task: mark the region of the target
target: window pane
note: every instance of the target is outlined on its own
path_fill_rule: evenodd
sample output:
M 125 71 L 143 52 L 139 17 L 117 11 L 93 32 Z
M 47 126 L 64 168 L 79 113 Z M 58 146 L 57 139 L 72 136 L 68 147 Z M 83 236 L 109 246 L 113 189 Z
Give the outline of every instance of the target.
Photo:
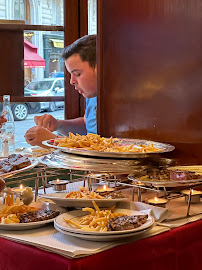
M 24 35 L 24 95 L 33 97 L 38 96 L 64 96 L 64 64 L 61 55 L 64 45 L 64 33 L 56 31 L 31 31 L 25 30 Z M 25 24 L 40 25 L 64 25 L 63 0 L 45 0 L 41 1 L 25 0 L 9 0 L 11 1 L 0 0 L 0 19 L 6 20 L 6 23 L 15 23 L 11 20 L 19 20 L 19 22 L 23 20 Z M 15 119 L 15 147 L 29 146 L 25 143 L 24 135 L 27 130 L 35 125 L 34 120 L 34 115 L 43 115 L 46 110 L 57 119 L 64 119 L 64 101 L 56 101 L 54 102 L 40 102 L 12 103 L 12 109 Z M 0 104 L 0 112 L 2 108 L 2 104 Z
M 57 78 L 64 77 L 64 62 L 61 56 L 63 51 L 64 45 L 64 32 L 32 31 L 25 31 L 24 36 L 24 55 L 25 85 L 32 81 L 37 81 L 42 80 L 45 78 Z
M 88 0 L 88 33 L 91 34 L 96 34 L 97 32 L 97 0 Z
M 23 20 L 27 23 L 25 24 L 46 25 L 64 25 L 63 2 L 63 0 L 46 0 L 42 1 L 24 0 L 19 0 L 7 1 L 3 0 L 5 1 L 0 1 L 0 19 L 13 20 Z
M 25 82 L 24 95 L 35 97 L 41 96 L 45 97 L 54 96 L 64 96 L 64 65 L 63 60 L 61 57 L 64 45 L 64 32 L 34 31 L 25 31 L 24 36 L 24 72 Z M 58 119 L 64 119 L 64 101 L 56 101 L 52 102 L 30 102 L 26 104 L 28 108 L 29 112 L 28 118 L 22 122 L 27 126 L 23 132 L 18 132 L 16 129 L 16 146 L 22 145 L 20 146 L 26 145 L 25 141 L 23 137 L 27 129 L 35 125 L 34 120 L 33 121 L 35 115 L 42 115 L 46 112 Z M 16 122 L 16 126 L 18 126 L 19 122 Z

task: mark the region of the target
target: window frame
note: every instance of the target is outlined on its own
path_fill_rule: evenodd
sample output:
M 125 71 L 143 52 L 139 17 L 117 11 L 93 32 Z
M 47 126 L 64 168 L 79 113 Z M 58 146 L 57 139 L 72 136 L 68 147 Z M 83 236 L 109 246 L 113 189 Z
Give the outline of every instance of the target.
M 7 23 L 0 23 L 0 35 L 3 35 L 13 30 L 17 35 L 19 39 L 25 39 L 23 34 L 25 30 L 34 31 L 64 31 L 64 46 L 66 46 L 74 41 L 80 37 L 88 33 L 88 0 L 65 0 L 64 3 L 64 26 L 41 25 L 23 24 L 22 21 L 7 21 Z M 82 97 L 75 91 L 73 86 L 69 82 L 70 78 L 68 73 L 65 70 L 64 75 L 64 80 L 65 96 L 32 97 L 24 97 L 24 73 L 23 76 L 23 80 L 16 80 L 15 85 L 17 86 L 11 90 L 10 87 L 5 87 L 10 82 L 5 82 L 3 86 L 4 89 L 7 90 L 7 94 L 11 94 L 11 102 L 42 102 L 61 101 L 65 101 L 65 119 L 74 118 L 82 116 L 84 113 L 85 102 L 83 97 Z M 9 65 L 16 65 L 8 54 L 8 59 Z M 21 54 L 23 48 L 19 44 L 20 47 L 16 49 L 16 54 L 21 50 Z M 2 95 L 0 98 L 0 102 L 4 101 Z M 23 55 L 23 61 L 24 59 L 24 53 Z

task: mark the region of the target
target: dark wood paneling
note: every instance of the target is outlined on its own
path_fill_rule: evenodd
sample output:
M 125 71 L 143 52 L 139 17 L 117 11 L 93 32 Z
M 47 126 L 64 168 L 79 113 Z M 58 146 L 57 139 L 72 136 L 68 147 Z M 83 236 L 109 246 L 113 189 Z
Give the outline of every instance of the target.
M 1 95 L 8 94 L 17 96 L 24 95 L 24 42 L 23 31 L 12 31 L 0 30 L 0 56 L 1 62 L 0 69 Z
M 79 23 L 80 21 L 79 28 L 80 29 L 79 32 L 81 37 L 88 34 L 88 0 L 80 0 L 79 3 L 79 16 L 80 14 Z
M 80 13 L 79 20 L 79 36 L 81 37 L 88 34 L 88 0 L 80 0 L 79 5 L 79 15 Z M 80 105 L 80 116 L 83 116 L 85 112 L 85 99 L 81 94 L 80 97 L 80 101 L 79 99 Z
M 65 46 L 70 44 L 83 35 L 87 34 L 88 25 L 87 0 L 65 0 L 64 3 L 64 11 L 65 17 L 64 16 L 65 38 Z M 70 82 L 70 75 L 65 71 L 65 118 L 70 119 L 78 117 L 83 116 L 84 112 L 84 98 L 80 97 L 77 91 L 75 91 L 74 86 L 70 85 L 69 80 Z
M 31 25 L 19 24 L 16 20 L 15 22 L 11 20 L 11 22 L 7 24 L 1 22 L 0 20 L 0 30 L 4 30 L 21 31 L 27 30 L 42 31 L 64 31 L 64 27 L 62 26 L 43 25 Z M 8 22 L 10 21 L 9 19 Z
M 103 53 L 102 47 L 103 49 L 102 39 L 103 35 L 102 30 L 102 25 L 103 25 L 102 21 L 103 17 L 102 12 L 102 1 L 98 0 L 97 1 L 97 52 L 96 56 L 97 64 L 97 70 L 98 74 L 97 83 L 98 88 L 97 91 L 98 94 L 97 99 L 97 130 L 98 134 L 104 134 L 103 130 L 105 127 L 104 115 L 106 115 L 106 113 L 104 111 L 104 103 L 103 105 L 104 99 L 103 79 L 104 70 L 103 69 Z M 101 112 L 102 110 L 102 114 Z
M 186 149 L 194 149 L 192 156 L 196 163 L 197 157 L 202 163 L 202 154 L 198 146 L 202 145 L 202 123 L 201 119 L 202 111 L 202 38 L 201 31 L 202 27 L 201 12 L 201 0 L 124 0 L 104 0 L 98 2 L 100 18 L 98 23 L 103 24 L 100 28 L 100 52 L 103 56 L 99 63 L 99 71 L 102 80 L 99 84 L 99 94 L 100 114 L 98 115 L 99 131 L 100 135 L 148 139 L 172 143 L 182 150 L 174 152 L 182 156 L 185 150 L 187 158 L 190 152 Z
M 64 96 L 40 96 L 36 97 L 32 96 L 34 97 L 28 96 L 30 97 L 18 96 L 13 96 L 12 94 L 11 98 L 11 102 L 15 102 L 19 103 L 26 102 L 44 102 L 59 101 L 63 101 L 65 100 Z M 3 102 L 3 96 L 0 96 L 0 102 Z M 24 93 L 23 94 L 24 96 Z
M 64 45 L 66 46 L 70 44 L 76 40 L 79 36 L 79 27 L 78 0 L 68 0 L 64 1 L 64 26 L 65 30 L 64 35 Z M 65 117 L 66 119 L 70 119 L 75 118 L 79 116 L 79 94 L 75 91 L 73 86 L 69 83 L 70 79 L 70 74 L 65 70 Z

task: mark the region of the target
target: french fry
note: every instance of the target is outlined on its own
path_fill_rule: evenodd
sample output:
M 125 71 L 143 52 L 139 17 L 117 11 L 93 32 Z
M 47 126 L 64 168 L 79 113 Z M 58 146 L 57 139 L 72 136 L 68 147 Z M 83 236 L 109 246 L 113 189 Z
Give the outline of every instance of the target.
M 2 209 L 0 211 L 0 223 L 8 224 L 13 223 L 19 223 L 21 214 L 27 213 L 29 212 L 36 211 L 36 208 L 34 207 L 29 206 L 25 205 L 22 202 L 21 203 L 19 198 L 17 198 L 15 203 L 14 204 L 13 195 L 7 194 L 5 198 L 6 205 L 4 205 Z
M 100 210 L 97 204 L 93 201 L 92 200 L 93 205 L 96 210 L 96 211 L 100 212 Z
M 74 198 L 91 199 L 104 199 L 106 198 L 102 196 L 95 192 L 91 191 L 90 192 L 87 188 L 83 187 L 81 187 L 80 186 L 79 191 L 72 191 L 68 193 L 65 197 L 66 198 Z
M 61 147 L 76 148 L 81 148 L 87 150 L 99 151 L 104 152 L 126 152 L 131 153 L 129 152 L 136 153 L 140 152 L 144 153 L 153 152 L 157 152 L 161 150 L 162 149 L 155 148 L 153 144 L 147 145 L 140 144 L 137 147 L 133 144 L 126 146 L 121 146 L 116 143 L 117 139 L 112 137 L 108 138 L 102 137 L 100 135 L 88 133 L 86 136 L 77 134 L 75 136 L 73 133 L 69 132 L 69 137 L 65 137 L 57 139 L 54 140 L 54 145 L 57 145 Z
M 79 229 L 83 228 L 82 227 L 80 224 L 69 219 L 64 218 L 65 222 L 66 222 L 74 226 Z
M 87 211 L 91 212 L 92 216 L 93 215 L 95 214 L 95 210 L 91 208 L 87 207 L 85 208 L 83 208 L 82 211 Z
M 97 218 L 92 221 L 89 225 L 90 226 L 92 226 L 96 224 L 97 223 L 99 223 L 103 221 L 107 221 L 107 217 L 100 217 L 102 218 Z
M 81 210 L 85 211 L 89 211 L 91 214 L 81 217 L 78 221 L 78 222 L 65 218 L 64 219 L 67 223 L 74 226 L 75 228 L 80 229 L 84 231 L 98 231 L 102 232 L 107 231 L 107 225 L 110 219 L 116 216 L 121 216 L 124 214 L 118 213 L 112 213 L 113 210 L 114 212 L 114 207 L 110 209 L 102 210 L 100 210 L 96 203 L 93 200 L 93 205 L 95 209 L 95 210 L 92 208 L 84 208 Z

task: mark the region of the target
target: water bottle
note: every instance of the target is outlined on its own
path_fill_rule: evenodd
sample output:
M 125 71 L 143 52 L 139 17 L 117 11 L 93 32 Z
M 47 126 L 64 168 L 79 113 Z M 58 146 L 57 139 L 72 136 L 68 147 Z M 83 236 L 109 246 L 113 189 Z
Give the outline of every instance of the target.
M 7 120 L 8 121 L 2 124 L 1 133 L 0 135 L 2 140 L 2 151 L 4 156 L 7 155 L 6 151 L 10 154 L 14 152 L 15 148 L 15 127 L 13 114 L 11 109 L 10 100 L 10 95 L 4 95 L 3 98 L 3 109 L 2 114 L 6 115 L 4 116 Z M 6 149 L 5 151 L 6 147 L 8 147 L 7 151 Z M 7 144 L 9 145 L 6 146 L 6 143 Z

